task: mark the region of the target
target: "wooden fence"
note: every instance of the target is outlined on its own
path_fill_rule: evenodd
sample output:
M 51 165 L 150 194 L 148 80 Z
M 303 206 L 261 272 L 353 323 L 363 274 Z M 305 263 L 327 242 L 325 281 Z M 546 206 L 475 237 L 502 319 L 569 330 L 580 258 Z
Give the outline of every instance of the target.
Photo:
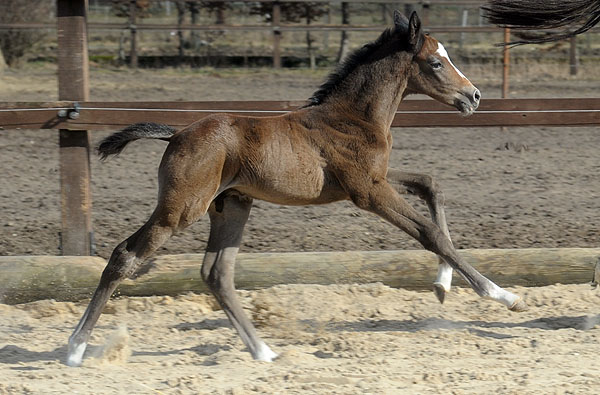
M 234 31 L 270 31 L 272 35 L 272 50 L 273 66 L 277 68 L 281 67 L 281 34 L 285 32 L 305 31 L 310 32 L 353 31 L 381 31 L 382 27 L 378 25 L 338 24 L 285 24 L 281 22 L 281 6 L 278 0 L 259 0 L 263 2 L 273 3 L 272 19 L 269 24 L 238 25 L 234 24 L 164 24 L 140 23 L 135 14 L 137 8 L 131 7 L 129 21 L 121 23 L 109 23 L 95 22 L 87 23 L 88 28 L 94 30 L 129 30 L 131 35 L 131 46 L 129 60 L 131 66 L 136 68 L 138 58 L 136 38 L 138 31 L 215 31 L 227 32 Z M 466 24 L 466 7 L 479 7 L 485 3 L 480 0 L 464 0 L 460 1 L 442 0 L 410 0 L 404 3 L 421 7 L 422 18 L 425 22 L 424 30 L 428 33 L 461 33 L 461 44 L 462 42 L 462 33 L 493 33 L 504 32 L 504 42 L 510 42 L 510 30 L 491 25 L 470 26 Z M 440 6 L 463 7 L 463 13 L 461 25 L 457 26 L 429 26 L 428 15 L 431 6 Z M 54 29 L 58 25 L 50 23 L 22 22 L 18 23 L 0 23 L 0 29 Z M 570 73 L 573 75 L 577 74 L 578 58 L 576 44 L 578 40 L 574 37 L 570 41 Z M 508 47 L 504 48 L 504 81 L 508 82 L 507 72 L 508 68 Z M 391 2 L 385 0 L 375 0 L 363 1 L 351 0 L 346 3 L 377 3 L 386 4 Z M 316 0 L 321 3 L 332 3 L 328 0 Z M 221 0 L 225 2 L 234 2 L 234 0 Z M 294 2 L 301 2 L 301 0 L 290 0 Z M 252 2 L 249 0 L 240 0 L 244 2 Z
M 90 102 L 57 101 L 32 103 L 0 102 L 0 127 L 6 129 L 51 129 L 74 130 L 117 130 L 135 122 L 158 122 L 180 128 L 211 114 L 222 113 L 251 116 L 270 116 L 282 114 L 304 105 L 305 101 L 239 101 L 203 102 Z M 486 127 L 519 126 L 589 126 L 600 125 L 600 98 L 550 98 L 548 99 L 488 99 L 482 100 L 480 107 L 473 115 L 464 118 L 455 108 L 430 100 L 405 100 L 401 104 L 392 123 L 392 127 L 467 127 L 471 126 Z
M 431 290 L 431 282 L 435 277 L 438 259 L 436 255 L 424 250 L 406 250 L 402 251 L 355 251 L 276 253 L 240 253 L 236 258 L 235 284 L 237 289 L 259 289 L 281 284 L 343 284 L 380 282 L 391 287 L 419 290 Z M 501 286 L 544 286 L 557 283 L 566 284 L 589 283 L 594 277 L 595 268 L 600 268 L 600 248 L 532 248 L 528 249 L 473 249 L 459 250 L 460 255 L 470 264 Z M 0 256 L 0 277 L 2 281 L 1 302 L 11 304 L 29 302 L 42 299 L 69 300 L 75 301 L 90 297 L 107 262 L 101 257 Z M 148 262 L 151 268 L 134 279 L 125 279 L 115 291 L 118 296 L 176 295 L 186 292 L 210 292 L 200 277 L 200 266 L 203 259 L 203 254 L 158 255 Z M 469 285 L 458 275 L 453 285 L 465 287 Z

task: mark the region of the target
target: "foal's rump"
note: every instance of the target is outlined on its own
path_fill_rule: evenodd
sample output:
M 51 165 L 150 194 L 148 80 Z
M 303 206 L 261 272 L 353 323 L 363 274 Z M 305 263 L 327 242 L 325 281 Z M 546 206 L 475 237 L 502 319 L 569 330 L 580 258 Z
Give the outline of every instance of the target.
M 216 114 L 190 125 L 173 137 L 162 161 L 173 155 L 182 155 L 194 157 L 205 165 L 195 168 L 201 174 L 202 180 L 208 181 L 217 177 L 220 181 L 219 193 L 226 189 L 235 189 L 251 197 L 277 204 L 292 205 L 320 204 L 340 200 L 347 199 L 347 195 L 339 185 L 335 176 L 329 172 L 326 159 L 321 155 L 321 149 L 314 139 L 316 131 L 309 131 L 286 114 L 281 116 L 261 117 L 252 117 L 223 114 Z M 220 166 L 220 175 L 211 174 Z M 215 161 L 209 164 L 206 160 Z
M 152 123 L 137 123 L 107 137 L 99 144 L 98 151 L 102 158 L 121 153 L 129 142 L 140 139 L 160 139 L 170 142 L 163 155 L 159 169 L 159 204 L 166 199 L 172 205 L 172 201 L 187 197 L 187 205 L 192 204 L 191 197 L 195 197 L 194 205 L 202 213 L 217 195 L 227 189 L 235 189 L 254 198 L 278 204 L 293 205 L 320 204 L 347 199 L 347 194 L 340 186 L 335 176 L 328 171 L 326 161 L 321 155 L 319 147 L 311 138 L 310 133 L 284 115 L 271 117 L 250 117 L 225 114 L 214 114 L 193 123 L 178 131 L 167 125 Z

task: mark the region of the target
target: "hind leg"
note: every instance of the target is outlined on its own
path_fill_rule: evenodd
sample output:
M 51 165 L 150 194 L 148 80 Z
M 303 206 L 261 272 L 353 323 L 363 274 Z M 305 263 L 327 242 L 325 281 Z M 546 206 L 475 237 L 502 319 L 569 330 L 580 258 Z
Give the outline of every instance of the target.
M 113 252 L 106 267 L 103 272 L 98 286 L 85 312 L 70 338 L 68 345 L 67 366 L 77 366 L 81 365 L 83 355 L 93 328 L 97 321 L 105 305 L 120 282 L 133 274 L 142 262 L 149 256 L 165 241 L 172 235 L 172 227 L 166 226 L 158 221 L 157 215 L 153 215 L 147 223 L 129 238 L 118 245 Z
M 254 359 L 264 361 L 272 361 L 277 356 L 264 342 L 257 334 L 256 330 L 244 312 L 236 294 L 234 283 L 234 270 L 235 260 L 241 241 L 243 230 L 248 218 L 252 204 L 252 199 L 232 191 L 226 191 L 218 197 L 209 209 L 211 224 L 210 235 L 201 271 L 202 277 L 222 307 L 234 327 L 249 350 Z
M 407 193 L 417 195 L 426 202 L 433 222 L 439 227 L 447 238 L 451 240 L 444 209 L 444 196 L 441 189 L 430 175 L 423 174 L 404 172 L 394 169 L 388 169 L 387 178 L 388 182 L 401 194 Z M 441 258 L 439 258 L 438 272 L 434 284 L 434 291 L 440 303 L 444 302 L 446 292 L 450 291 L 453 271 L 451 266 Z
M 91 333 L 105 306 L 111 295 L 122 280 L 133 275 L 138 267 L 160 247 L 177 230 L 181 229 L 194 222 L 205 213 L 214 193 L 207 190 L 205 202 L 196 200 L 187 202 L 175 203 L 171 197 L 177 193 L 175 188 L 172 194 L 168 193 L 160 199 L 157 207 L 147 223 L 131 236 L 116 247 L 113 252 L 106 267 L 103 272 L 98 286 L 82 318 L 69 339 L 66 364 L 70 366 L 80 366 Z M 169 201 L 169 206 L 163 203 Z

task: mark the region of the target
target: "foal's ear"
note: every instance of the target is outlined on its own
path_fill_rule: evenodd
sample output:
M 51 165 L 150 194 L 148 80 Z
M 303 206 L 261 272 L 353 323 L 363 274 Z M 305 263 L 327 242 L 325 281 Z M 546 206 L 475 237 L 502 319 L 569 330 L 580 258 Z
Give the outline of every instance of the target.
M 393 17 L 394 15 L 394 24 L 397 28 L 401 28 L 405 31 L 407 30 L 409 21 L 408 20 L 402 13 L 397 10 L 394 10 Z
M 423 34 L 422 27 L 420 19 L 415 11 L 413 11 L 410 18 L 408 25 L 408 41 L 414 52 L 416 53 L 420 52 L 421 48 L 423 44 Z

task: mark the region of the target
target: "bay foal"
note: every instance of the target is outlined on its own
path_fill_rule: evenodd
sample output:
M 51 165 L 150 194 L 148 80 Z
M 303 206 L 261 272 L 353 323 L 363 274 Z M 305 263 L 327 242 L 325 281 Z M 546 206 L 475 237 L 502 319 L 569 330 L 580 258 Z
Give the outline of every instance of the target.
M 119 153 L 129 141 L 141 138 L 157 138 L 169 141 L 159 168 L 159 194 L 157 206 L 147 223 L 115 248 L 88 307 L 69 340 L 67 364 L 80 365 L 91 332 L 109 298 L 121 280 L 129 276 L 175 232 L 183 229 L 209 212 L 211 229 L 201 274 L 254 358 L 269 362 L 277 356 L 261 339 L 245 314 L 235 294 L 233 270 L 244 227 L 254 198 L 278 204 L 295 205 L 320 204 L 349 199 L 360 208 L 375 213 L 407 233 L 442 259 L 436 285 L 440 300 L 450 287 L 452 268 L 462 275 L 480 296 L 489 297 L 516 311 L 525 309 L 527 305 L 517 296 L 504 290 L 483 276 L 460 257 L 450 241 L 439 190 L 429 176 L 388 169 L 388 161 L 392 145 L 390 126 L 401 99 L 412 93 L 426 94 L 441 102 L 455 107 L 465 115 L 471 114 L 478 106 L 481 94 L 451 62 L 443 46 L 432 37 L 423 34 L 418 16 L 414 12 L 409 20 L 395 12 L 394 27 L 383 32 L 379 38 L 352 53 L 311 97 L 307 106 L 280 116 L 257 118 L 222 114 L 206 117 L 177 132 L 168 126 L 155 124 L 136 124 L 106 138 L 98 149 L 103 156 Z M 432 213 L 432 220 L 420 215 L 401 197 L 400 193 L 416 193 L 427 201 Z

